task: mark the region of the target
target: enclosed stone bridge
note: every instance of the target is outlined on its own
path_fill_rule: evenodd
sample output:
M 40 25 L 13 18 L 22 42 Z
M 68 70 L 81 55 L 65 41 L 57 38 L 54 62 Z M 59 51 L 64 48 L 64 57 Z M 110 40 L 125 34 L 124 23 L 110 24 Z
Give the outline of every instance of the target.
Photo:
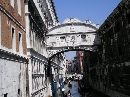
M 50 60 L 54 55 L 55 55 L 60 52 L 68 51 L 75 50 L 83 50 L 96 51 L 97 49 L 97 45 L 100 45 L 100 40 L 96 32 L 98 30 L 99 26 L 98 24 L 92 24 L 91 21 L 87 20 L 83 22 L 76 18 L 69 18 L 65 20 L 62 24 L 58 24 L 57 26 L 50 28 L 46 36 L 47 51 L 49 55 Z

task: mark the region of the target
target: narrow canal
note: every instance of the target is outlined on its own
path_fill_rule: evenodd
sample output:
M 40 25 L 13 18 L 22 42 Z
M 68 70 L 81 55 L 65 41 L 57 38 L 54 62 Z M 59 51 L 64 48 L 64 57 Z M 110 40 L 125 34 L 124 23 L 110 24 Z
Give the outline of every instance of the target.
M 105 95 L 102 93 L 98 91 L 94 90 L 90 87 L 85 87 L 84 89 L 80 87 L 84 84 L 84 83 L 78 83 L 78 79 L 77 81 L 71 80 L 70 83 L 72 86 L 70 87 L 68 86 L 69 82 L 69 80 L 65 82 L 67 82 L 68 83 L 64 84 L 64 94 L 65 94 L 69 93 L 67 92 L 70 91 L 71 95 L 70 97 L 110 97 L 106 95 Z M 59 89 L 58 91 L 58 95 L 59 93 L 58 97 L 63 97 L 61 92 L 60 91 Z M 80 84 L 80 86 L 78 85 Z
M 64 88 L 65 88 L 65 93 L 67 93 L 70 89 L 71 96 L 74 97 L 81 97 L 81 96 L 78 91 L 78 86 L 79 88 L 78 83 L 77 81 L 72 81 L 70 82 L 72 85 L 72 87 L 68 87 L 68 84 L 66 84 Z

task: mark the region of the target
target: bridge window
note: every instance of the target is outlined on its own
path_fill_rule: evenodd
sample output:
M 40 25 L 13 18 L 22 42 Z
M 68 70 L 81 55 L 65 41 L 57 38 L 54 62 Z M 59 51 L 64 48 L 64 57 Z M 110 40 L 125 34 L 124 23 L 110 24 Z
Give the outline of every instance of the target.
M 81 35 L 81 38 L 84 39 L 86 38 L 86 35 Z
M 65 36 L 61 36 L 63 37 L 60 37 L 60 39 L 65 39 Z
M 75 40 L 75 36 L 72 36 L 71 39 L 71 41 L 74 41 Z
M 61 42 L 65 42 L 65 36 L 61 36 L 63 37 L 60 37 Z

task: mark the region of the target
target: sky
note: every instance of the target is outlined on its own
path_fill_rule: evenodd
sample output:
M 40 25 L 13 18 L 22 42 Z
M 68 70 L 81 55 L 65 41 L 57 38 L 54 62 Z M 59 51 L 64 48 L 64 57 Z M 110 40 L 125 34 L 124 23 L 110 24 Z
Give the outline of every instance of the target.
M 53 0 L 56 11 L 57 16 L 60 23 L 61 23 L 67 18 L 77 18 L 81 20 L 81 21 L 90 20 L 91 22 L 92 23 L 102 25 L 103 23 L 116 7 L 121 1 L 122 0 Z M 75 52 L 72 51 L 70 52 L 65 53 L 65 54 L 68 60 L 69 59 L 73 59 L 74 55 L 75 57 Z

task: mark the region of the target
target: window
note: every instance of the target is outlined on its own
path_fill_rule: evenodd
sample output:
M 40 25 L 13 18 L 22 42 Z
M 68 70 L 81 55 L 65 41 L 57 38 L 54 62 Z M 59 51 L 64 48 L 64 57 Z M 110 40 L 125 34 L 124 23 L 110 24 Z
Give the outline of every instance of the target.
M 7 93 L 3 95 L 5 96 L 3 97 L 7 97 Z
M 124 83 L 123 78 L 124 77 L 119 77 L 119 82 L 122 87 Z
M 13 8 L 14 6 L 14 0 L 10 0 L 10 3 Z
M 114 77 L 112 75 L 110 79 L 111 80 L 111 84 L 113 87 L 114 83 Z
M 120 31 L 120 23 L 121 22 L 117 21 L 115 27 L 116 33 Z
M 21 0 L 17 0 L 17 4 L 18 10 L 18 14 L 21 15 Z
M 20 89 L 18 89 L 18 94 L 20 94 Z
M 112 38 L 112 29 L 111 27 L 107 33 L 108 33 L 108 38 Z
M 130 23 L 130 11 L 129 11 L 126 16 L 128 23 L 129 25 Z
M 12 51 L 15 52 L 16 52 L 16 41 L 15 28 L 13 27 L 11 27 L 12 39 Z
M 121 46 L 118 46 L 118 51 L 120 57 L 122 54 L 122 50 Z
M 111 47 L 110 49 L 110 55 L 112 59 L 113 57 L 113 52 Z
M 81 38 L 84 39 L 86 38 L 86 35 L 81 35 Z
M 22 35 L 23 34 L 19 33 L 19 53 L 22 54 L 23 52 L 22 39 Z
M 103 75 L 100 75 L 100 79 L 101 83 L 103 79 L 102 76 Z
M 61 36 L 63 37 L 60 37 L 61 42 L 65 42 L 65 36 Z
M 28 91 L 28 87 L 26 87 L 26 93 Z
M 86 35 L 81 35 L 82 41 L 88 41 L 86 39 Z

